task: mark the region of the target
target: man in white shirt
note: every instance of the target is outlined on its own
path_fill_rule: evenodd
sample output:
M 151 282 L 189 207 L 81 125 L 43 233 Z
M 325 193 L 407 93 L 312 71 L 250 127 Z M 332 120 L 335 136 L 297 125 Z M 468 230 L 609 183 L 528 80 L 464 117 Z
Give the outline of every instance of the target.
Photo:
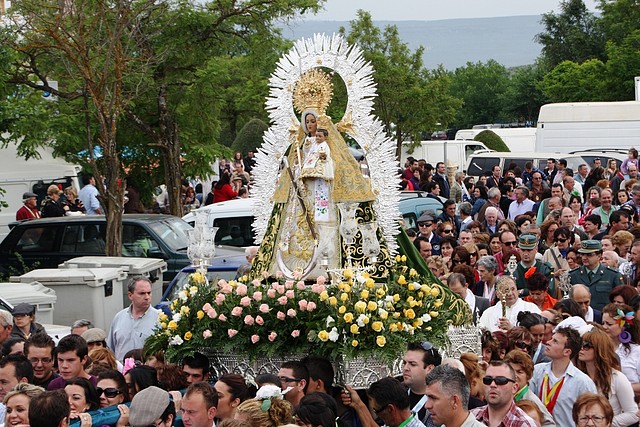
M 496 294 L 500 297 L 502 289 L 503 294 L 499 302 L 495 305 L 485 310 L 480 319 L 478 326 L 493 332 L 500 330 L 506 331 L 516 325 L 518 313 L 522 311 L 527 311 L 540 314 L 540 309 L 533 303 L 527 302 L 520 299 L 514 278 L 507 276 L 503 276 L 498 279 L 496 286 Z M 503 302 L 506 306 L 506 316 L 503 317 L 502 312 Z
M 516 199 L 509 207 L 508 218 L 514 220 L 516 216 L 532 211 L 534 206 L 534 202 L 528 198 L 529 196 L 529 189 L 525 186 L 518 186 L 514 192 Z

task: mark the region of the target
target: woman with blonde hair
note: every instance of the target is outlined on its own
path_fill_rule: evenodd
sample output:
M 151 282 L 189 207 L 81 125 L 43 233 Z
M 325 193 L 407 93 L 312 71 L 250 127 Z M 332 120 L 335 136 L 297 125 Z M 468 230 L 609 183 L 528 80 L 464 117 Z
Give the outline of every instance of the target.
M 246 400 L 239 405 L 235 411 L 234 418 L 248 423 L 253 427 L 277 427 L 284 424 L 292 423 L 294 414 L 292 405 L 287 401 L 283 399 L 280 388 L 272 385 L 266 385 L 259 389 L 254 399 Z
M 634 239 L 634 234 L 624 230 L 620 230 L 611 236 L 611 241 L 614 246 L 614 251 L 621 257 L 626 259 L 629 252 Z
M 118 370 L 117 362 L 115 356 L 111 350 L 107 348 L 102 348 L 98 347 L 91 350 L 88 354 L 89 357 L 92 362 L 92 369 L 98 366 L 103 366 L 113 370 Z
M 6 413 L 4 421 L 4 425 L 8 426 L 17 425 L 29 425 L 29 419 L 28 415 L 29 409 L 29 404 L 31 399 L 39 395 L 45 391 L 42 387 L 37 386 L 24 382 L 20 382 L 4 396 L 3 403 L 6 408 Z
M 622 427 L 629 426 L 638 422 L 637 412 L 638 408 L 634 400 L 633 389 L 629 381 L 620 370 L 620 365 L 613 341 L 606 332 L 594 327 L 591 331 L 583 334 L 582 347 L 578 355 L 577 367 L 589 376 L 594 382 L 599 392 L 608 397 L 614 412 L 613 426 Z
M 426 263 L 428 267 L 435 276 L 439 278 L 443 277 L 449 273 L 449 269 L 446 263 L 442 257 L 436 255 L 432 255 L 426 259 Z

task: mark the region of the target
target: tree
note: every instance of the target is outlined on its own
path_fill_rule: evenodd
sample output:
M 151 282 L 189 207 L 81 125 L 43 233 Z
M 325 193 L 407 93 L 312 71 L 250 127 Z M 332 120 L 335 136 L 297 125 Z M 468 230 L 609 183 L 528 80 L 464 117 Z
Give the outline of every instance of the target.
M 509 77 L 506 68 L 494 60 L 490 60 L 485 64 L 481 62 L 475 63 L 468 62 L 465 67 L 457 68 L 452 74 L 450 90 L 451 95 L 463 100 L 463 107 L 458 110 L 455 123 L 456 127 L 467 128 L 477 124 L 504 121 L 504 99 L 509 83 Z
M 106 252 L 109 256 L 121 254 L 122 215 L 124 192 L 122 181 L 122 169 L 116 139 L 120 117 L 135 96 L 135 91 L 128 91 L 124 84 L 125 78 L 140 81 L 147 60 L 137 43 L 142 23 L 152 15 L 156 8 L 154 0 L 103 2 L 62 2 L 46 0 L 28 0 L 14 4 L 12 19 L 4 30 L 1 43 L 12 50 L 8 82 L 17 85 L 15 96 L 20 97 L 27 87 L 53 93 L 64 107 L 74 112 L 68 119 L 82 125 L 86 136 L 86 149 L 92 169 L 96 175 L 101 204 L 107 217 Z M 33 132 L 16 133 L 10 125 L 8 130 L 14 135 L 24 136 L 21 145 L 34 147 L 43 142 L 33 140 Z M 58 79 L 61 89 L 54 88 L 49 81 Z M 20 118 L 14 115 L 12 123 L 20 122 Z
M 512 71 L 507 88 L 504 94 L 504 113 L 508 121 L 517 121 L 520 123 L 532 123 L 536 122 L 539 115 L 540 107 L 546 102 L 546 98 L 543 92 L 540 88 L 540 84 L 544 76 L 543 68 L 538 64 L 522 66 Z
M 593 59 L 580 64 L 569 61 L 564 61 L 544 76 L 541 85 L 545 94 L 550 102 L 578 102 L 601 101 L 609 100 L 606 91 L 606 82 L 603 78 L 606 72 L 606 66 L 601 60 Z
M 608 42 L 616 44 L 620 44 L 624 39 L 635 31 L 640 29 L 640 0 L 618 0 L 614 1 L 604 0 L 599 0 L 598 8 L 601 12 L 600 26 Z
M 607 46 L 607 54 L 609 59 L 606 64 L 606 80 L 607 78 L 606 91 L 610 100 L 635 100 L 635 84 L 634 77 L 638 75 L 638 70 L 640 70 L 640 30 L 636 30 L 627 35 L 619 44 L 609 43 Z
M 488 148 L 500 152 L 509 152 L 510 150 L 504 142 L 501 137 L 494 132 L 490 130 L 484 130 L 474 137 L 474 140 L 484 143 Z
M 374 111 L 382 122 L 388 135 L 396 140 L 399 155 L 402 142 L 410 138 L 416 145 L 420 143 L 422 131 L 434 129 L 439 122 L 445 127 L 453 118 L 456 108 L 460 107 L 460 102 L 448 93 L 449 78 L 441 69 L 430 71 L 424 68 L 422 58 L 425 49 L 421 47 L 412 53 L 407 44 L 403 43 L 395 26 L 388 26 L 382 31 L 374 25 L 370 13 L 360 10 L 356 20 L 350 21 L 350 28 L 346 40 L 350 43 L 360 45 L 366 60 L 370 61 L 375 71 L 373 78 L 377 84 L 378 97 L 374 101 Z M 341 28 L 340 33 L 347 34 L 345 28 Z
M 536 35 L 536 41 L 542 45 L 542 57 L 550 70 L 565 60 L 581 63 L 589 59 L 605 60 L 605 39 L 600 28 L 598 18 L 589 11 L 582 0 L 563 0 L 560 4 L 560 14 L 551 13 L 543 14 L 541 22 L 544 27 L 544 31 Z
M 245 153 L 249 151 L 255 151 L 262 143 L 262 139 L 264 132 L 268 129 L 268 125 L 260 119 L 252 119 L 241 129 L 231 147 L 234 152 L 238 151 L 242 153 Z

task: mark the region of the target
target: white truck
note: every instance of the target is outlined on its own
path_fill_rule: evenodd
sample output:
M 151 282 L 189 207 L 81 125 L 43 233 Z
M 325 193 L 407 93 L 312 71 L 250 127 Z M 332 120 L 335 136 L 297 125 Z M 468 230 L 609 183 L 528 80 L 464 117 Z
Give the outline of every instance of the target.
M 501 128 L 493 127 L 486 129 L 473 127 L 473 129 L 463 129 L 456 131 L 455 140 L 472 140 L 480 133 L 486 130 L 490 130 L 496 134 L 502 139 L 512 153 L 530 152 L 535 142 L 536 136 L 536 128 L 532 127 L 512 128 Z
M 0 198 L 8 203 L 8 207 L 0 210 L 0 242 L 10 231 L 8 224 L 15 221 L 16 211 L 23 205 L 22 197 L 25 192 L 32 192 L 38 195 L 39 207 L 41 201 L 45 198 L 48 186 L 52 184 L 59 184 L 64 188 L 72 186 L 79 190 L 78 174 L 82 171 L 80 166 L 71 164 L 62 159 L 53 157 L 50 149 L 45 148 L 39 149 L 40 159 L 31 159 L 27 160 L 18 156 L 16 146 L 10 143 L 6 148 L 0 149 L 0 187 L 6 192 Z
M 404 143 L 402 147 L 401 160 L 401 167 L 410 155 L 418 160 L 423 159 L 435 166 L 436 163 L 442 161 L 448 164 L 451 163 L 458 166 L 459 171 L 463 169 L 467 163 L 469 156 L 477 152 L 481 152 L 491 151 L 483 143 L 471 140 L 433 140 L 429 141 L 422 141 L 420 145 L 410 152 L 409 149 L 409 143 Z
M 536 134 L 535 151 L 545 152 L 568 153 L 575 151 L 592 149 L 607 150 L 626 150 L 632 147 L 638 148 L 640 144 L 640 101 L 622 101 L 616 102 L 555 103 L 543 105 L 540 110 Z

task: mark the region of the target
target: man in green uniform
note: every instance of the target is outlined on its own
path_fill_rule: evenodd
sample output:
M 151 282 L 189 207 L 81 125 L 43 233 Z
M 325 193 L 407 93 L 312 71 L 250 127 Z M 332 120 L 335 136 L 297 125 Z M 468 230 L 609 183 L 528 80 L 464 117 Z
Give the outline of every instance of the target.
M 601 263 L 602 251 L 602 245 L 600 241 L 596 240 L 586 240 L 581 242 L 581 247 L 578 251 L 581 256 L 583 265 L 574 269 L 569 272 L 571 285 L 582 284 L 589 288 L 592 296 L 591 303 L 591 307 L 600 311 L 609 301 L 608 296 L 613 287 L 624 284 L 622 275 L 619 271 L 606 266 Z
M 518 244 L 518 248 L 520 249 L 521 259 L 517 266 L 514 276 L 518 290 L 527 289 L 527 279 L 532 274 L 537 272 L 543 274 L 551 280 L 552 278 L 551 274 L 552 268 L 550 264 L 540 260 L 536 260 L 535 256 L 537 251 L 538 243 L 537 235 L 529 234 L 523 234 L 519 237 Z M 552 286 L 550 282 L 549 290 L 550 294 L 552 291 Z M 531 270 L 530 274 L 526 273 L 535 266 L 535 270 Z

